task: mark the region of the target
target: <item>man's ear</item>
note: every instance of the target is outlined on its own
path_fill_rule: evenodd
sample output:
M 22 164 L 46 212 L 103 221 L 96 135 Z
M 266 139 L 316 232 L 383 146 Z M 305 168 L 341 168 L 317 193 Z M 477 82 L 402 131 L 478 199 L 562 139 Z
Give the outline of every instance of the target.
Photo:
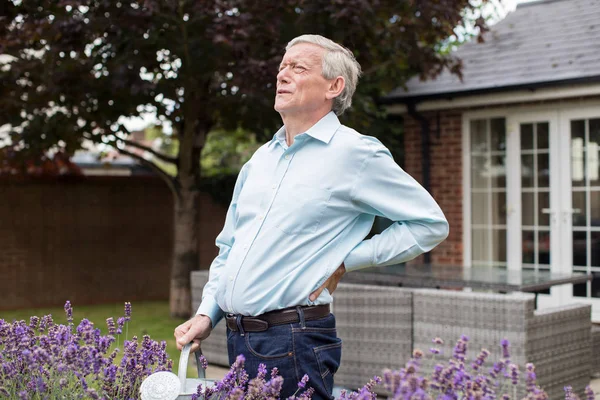
M 326 99 L 329 100 L 339 96 L 343 90 L 345 86 L 345 80 L 342 76 L 338 76 L 338 77 L 330 81 L 329 84 L 328 89 L 326 93 Z

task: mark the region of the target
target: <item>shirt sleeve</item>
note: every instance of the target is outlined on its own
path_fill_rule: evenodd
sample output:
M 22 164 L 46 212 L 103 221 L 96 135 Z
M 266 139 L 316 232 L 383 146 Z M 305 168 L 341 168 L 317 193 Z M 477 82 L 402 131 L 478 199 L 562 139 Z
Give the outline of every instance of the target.
M 361 170 L 351 192 L 351 198 L 359 212 L 384 217 L 394 222 L 381 233 L 359 243 L 347 256 L 344 262 L 347 271 L 357 270 L 373 266 L 382 266 L 406 262 L 432 249 L 448 236 L 449 228 L 448 223 L 440 207 L 428 192 L 415 180 L 396 164 L 388 149 L 375 138 L 364 137 L 369 141 L 371 150 L 363 162 Z
M 237 202 L 246 177 L 246 169 L 245 165 L 241 170 L 236 181 L 231 202 L 227 212 L 224 227 L 216 239 L 216 244 L 219 249 L 219 253 L 211 264 L 209 274 L 209 279 L 203 290 L 202 301 L 195 315 L 205 315 L 211 318 L 213 329 L 223 317 L 225 313 L 220 309 L 215 296 L 220 278 L 230 251 L 234 243 L 235 239 L 234 234 L 237 221 L 236 214 Z

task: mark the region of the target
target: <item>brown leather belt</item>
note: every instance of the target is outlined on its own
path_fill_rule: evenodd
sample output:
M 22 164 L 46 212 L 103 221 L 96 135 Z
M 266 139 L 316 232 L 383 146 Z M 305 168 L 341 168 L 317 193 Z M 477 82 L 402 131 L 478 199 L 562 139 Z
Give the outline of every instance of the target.
M 271 326 L 295 323 L 300 322 L 297 307 L 271 311 L 255 317 L 242 316 L 241 320 L 242 328 L 248 332 L 258 332 L 265 331 Z M 305 321 L 314 320 L 326 317 L 330 314 L 330 306 L 328 305 L 308 306 L 301 306 L 304 316 Z M 226 326 L 232 331 L 238 331 L 237 321 L 237 314 L 226 314 Z

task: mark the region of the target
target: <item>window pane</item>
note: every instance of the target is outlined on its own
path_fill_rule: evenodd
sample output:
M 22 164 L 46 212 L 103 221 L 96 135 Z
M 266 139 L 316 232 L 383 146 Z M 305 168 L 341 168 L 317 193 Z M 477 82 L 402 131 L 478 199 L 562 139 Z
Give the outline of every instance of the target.
M 471 186 L 476 189 L 488 187 L 488 177 L 486 173 L 487 167 L 487 163 L 488 157 L 484 156 L 471 156 Z
M 497 225 L 502 225 L 506 224 L 506 192 L 497 192 L 491 194 L 492 200 L 492 224 Z
M 549 227 L 550 223 L 550 215 L 548 211 L 550 207 L 550 194 L 547 192 L 541 192 L 537 194 L 538 198 L 538 225 L 543 226 Z
M 532 193 L 522 193 L 522 225 L 529 226 L 534 226 L 535 222 L 534 218 L 536 210 L 535 211 L 534 194 Z
M 523 263 L 534 263 L 535 261 L 534 253 L 535 249 L 535 231 L 523 230 L 522 233 L 522 239 L 523 243 L 522 245 L 523 249 L 522 254 L 523 259 L 522 260 Z
M 505 119 L 503 118 L 490 119 L 491 147 L 491 151 L 506 151 L 506 136 Z
M 600 192 L 596 190 L 590 190 L 590 199 L 591 217 L 590 226 L 600 226 Z M 575 209 L 576 207 L 572 207 Z
M 534 182 L 533 177 L 535 172 L 534 167 L 534 160 L 533 155 L 521 155 L 521 187 L 534 187 Z
M 492 260 L 500 262 L 506 262 L 506 253 L 507 255 L 506 246 L 506 229 L 494 229 L 492 232 L 493 243 Z
M 591 266 L 600 266 L 600 232 L 591 232 Z
M 485 152 L 489 150 L 488 142 L 487 137 L 487 120 L 472 120 L 470 125 L 471 141 L 471 152 Z
M 489 261 L 489 234 L 487 229 L 472 229 L 472 257 L 473 261 Z
M 590 185 L 595 186 L 600 185 L 600 167 L 599 156 L 600 134 L 600 119 L 588 120 L 589 126 L 589 141 L 586 150 L 587 159 L 586 160 L 587 167 L 586 171 L 589 177 Z
M 538 264 L 550 264 L 551 260 L 551 248 L 550 243 L 551 243 L 550 239 L 551 237 L 550 232 L 542 231 L 538 233 Z
M 573 226 L 586 226 L 586 201 L 585 192 L 572 192 L 572 206 L 574 210 L 573 214 L 572 219 Z
M 589 122 L 589 133 L 590 141 L 593 141 L 597 143 L 600 143 L 600 119 L 590 119 Z
M 537 186 L 543 188 L 549 188 L 549 176 L 550 172 L 549 167 L 549 154 L 538 154 L 537 157 L 538 164 L 537 165 Z
M 571 170 L 572 186 L 583 186 L 585 183 L 584 179 L 585 163 L 584 151 L 585 137 L 585 120 L 579 120 L 577 121 L 571 121 Z
M 497 188 L 502 188 L 506 187 L 506 169 L 505 164 L 506 156 L 491 156 L 491 166 L 489 170 L 489 173 L 491 177 L 491 183 L 492 187 Z
M 471 199 L 472 217 L 472 224 L 478 225 L 489 224 L 489 197 L 487 193 L 472 193 Z
M 579 266 L 587 266 L 587 253 L 586 236 L 586 232 L 577 231 L 573 231 L 573 264 Z
M 524 150 L 530 150 L 534 148 L 533 131 L 533 124 L 529 123 L 527 124 L 521 124 L 520 127 L 521 149 Z
M 591 284 L 591 297 L 600 298 L 600 272 L 592 272 L 593 276 L 593 278 Z
M 537 148 L 540 149 L 548 149 L 549 147 L 549 123 L 545 122 L 543 123 L 538 123 L 536 127 L 537 131 Z
M 573 284 L 573 296 L 576 297 L 587 297 L 587 283 L 581 283 L 577 284 Z

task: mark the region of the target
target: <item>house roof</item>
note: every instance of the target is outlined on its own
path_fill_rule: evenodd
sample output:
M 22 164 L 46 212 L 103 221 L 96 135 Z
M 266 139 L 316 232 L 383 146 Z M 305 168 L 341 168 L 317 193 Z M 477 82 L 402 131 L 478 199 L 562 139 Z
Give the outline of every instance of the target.
M 407 90 L 398 87 L 382 100 L 386 103 L 391 103 L 463 96 L 489 92 L 529 88 L 535 88 L 589 82 L 600 82 L 600 0 L 546 0 L 521 4 L 484 35 L 485 43 L 469 42 L 459 47 L 455 54 L 463 61 L 463 81 L 446 70 L 434 80 L 420 81 L 417 76 L 407 82 Z

